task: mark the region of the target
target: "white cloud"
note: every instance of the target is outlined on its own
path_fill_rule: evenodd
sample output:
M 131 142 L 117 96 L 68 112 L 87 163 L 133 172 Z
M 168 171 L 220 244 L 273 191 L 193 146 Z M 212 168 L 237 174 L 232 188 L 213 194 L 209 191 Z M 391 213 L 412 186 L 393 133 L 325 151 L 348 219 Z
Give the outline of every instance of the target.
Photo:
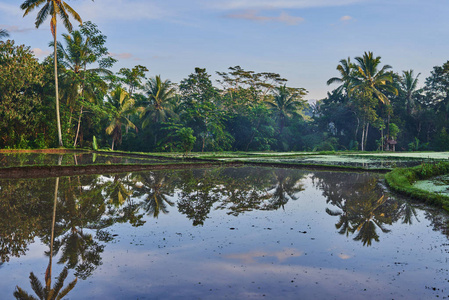
M 124 60 L 131 59 L 137 61 L 141 60 L 140 58 L 136 57 L 133 54 L 126 52 L 122 53 L 109 53 L 109 55 L 120 60 L 121 59 L 126 59 Z
M 51 51 L 45 50 L 43 50 L 39 48 L 33 48 L 32 51 L 36 57 L 41 58 L 43 58 L 51 54 Z
M 35 30 L 37 29 L 34 27 L 23 28 L 18 26 L 12 25 L 14 26 L 9 26 L 1 24 L 0 27 L 1 28 L 6 29 L 8 32 L 13 33 L 18 33 L 30 31 Z
M 366 0 L 229 0 L 225 1 L 221 0 L 210 0 L 203 2 L 217 9 L 229 10 L 240 9 L 283 9 L 319 7 L 325 7 L 329 6 L 331 7 L 348 5 L 365 1 Z
M 341 21 L 345 22 L 353 20 L 354 19 L 350 16 L 347 15 L 342 17 L 341 16 L 340 21 Z
M 304 19 L 300 17 L 292 16 L 284 12 L 283 12 L 278 16 L 274 17 L 266 16 L 259 15 L 257 11 L 250 10 L 242 13 L 229 14 L 225 17 L 235 19 L 241 19 L 254 21 L 269 22 L 278 22 L 285 23 L 289 25 L 296 25 L 299 23 L 304 21 Z

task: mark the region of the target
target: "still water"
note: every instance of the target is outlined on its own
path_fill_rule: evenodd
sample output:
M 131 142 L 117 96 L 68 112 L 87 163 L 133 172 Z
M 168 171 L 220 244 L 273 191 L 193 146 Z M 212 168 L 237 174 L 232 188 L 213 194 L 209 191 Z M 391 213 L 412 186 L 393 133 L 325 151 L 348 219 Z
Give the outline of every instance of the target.
M 449 246 L 446 214 L 389 195 L 377 175 L 365 173 L 315 172 L 299 170 L 243 167 L 196 170 L 170 171 L 151 171 L 127 174 L 0 181 L 0 299 L 13 299 L 14 291 L 33 296 L 51 289 L 69 299 L 338 299 L 421 299 L 449 297 Z

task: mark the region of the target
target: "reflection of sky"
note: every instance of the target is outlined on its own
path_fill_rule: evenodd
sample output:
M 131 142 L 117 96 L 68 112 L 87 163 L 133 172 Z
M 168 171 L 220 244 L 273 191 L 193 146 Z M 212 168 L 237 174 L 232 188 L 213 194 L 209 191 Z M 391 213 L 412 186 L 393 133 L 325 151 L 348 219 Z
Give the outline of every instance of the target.
M 335 227 L 338 217 L 331 217 L 324 211 L 327 205 L 321 191 L 312 185 L 310 176 L 302 180 L 305 190 L 296 194 L 299 200 L 291 200 L 282 208 L 276 211 L 253 211 L 237 216 L 227 215 L 225 210 L 212 210 L 203 226 L 192 227 L 192 222 L 178 212 L 176 207 L 170 207 L 168 216 L 161 214 L 158 219 L 147 218 L 144 226 L 135 228 L 127 224 L 116 224 L 107 230 L 117 235 L 116 239 L 106 245 L 102 258 L 103 264 L 85 281 L 79 280 L 76 287 L 69 295 L 69 299 L 239 299 L 244 298 L 293 299 L 418 299 L 434 297 L 440 293 L 425 286 L 448 290 L 446 261 L 448 254 L 447 238 L 432 229 L 421 210 L 418 216 L 420 222 L 414 220 L 413 226 L 399 223 L 387 227 L 392 231 L 385 235 L 378 230 L 380 242 L 373 242 L 372 247 L 364 247 L 360 241 L 353 241 L 351 236 L 339 235 Z M 37 243 L 30 246 L 30 254 L 20 259 L 12 258 L 10 263 L 1 269 L 0 298 L 9 298 L 16 284 L 31 292 L 28 280 L 29 271 L 34 271 L 42 281 L 48 259 L 38 254 L 47 249 Z M 70 282 L 73 277 L 73 269 L 66 281 Z M 351 180 L 351 176 L 345 176 L 345 180 Z

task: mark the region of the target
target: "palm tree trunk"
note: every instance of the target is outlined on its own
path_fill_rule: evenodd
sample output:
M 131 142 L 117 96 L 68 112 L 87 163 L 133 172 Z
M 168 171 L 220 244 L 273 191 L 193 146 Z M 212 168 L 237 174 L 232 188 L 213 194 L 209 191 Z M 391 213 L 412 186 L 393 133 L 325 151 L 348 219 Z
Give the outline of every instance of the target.
M 55 82 L 55 90 L 56 110 L 57 125 L 58 133 L 58 137 L 59 147 L 63 147 L 62 135 L 60 119 L 59 102 L 58 80 L 57 63 L 57 36 L 56 38 L 57 33 L 56 28 L 56 23 L 54 26 L 54 62 Z
M 78 137 L 80 129 L 81 117 L 82 117 L 83 109 L 83 105 L 81 105 L 80 113 L 78 122 L 76 134 L 74 143 L 74 147 L 76 147 Z
M 364 144 L 365 142 L 364 149 L 366 149 L 367 138 L 368 136 L 369 126 L 369 122 L 367 122 L 366 126 L 365 135 Z

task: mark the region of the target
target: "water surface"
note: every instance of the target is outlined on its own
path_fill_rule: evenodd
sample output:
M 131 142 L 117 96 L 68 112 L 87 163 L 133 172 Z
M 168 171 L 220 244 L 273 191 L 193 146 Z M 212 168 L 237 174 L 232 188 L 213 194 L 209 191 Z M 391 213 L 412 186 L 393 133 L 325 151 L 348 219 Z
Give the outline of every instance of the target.
M 1 234 L 0 299 L 10 299 L 17 287 L 34 296 L 29 277 L 31 272 L 43 283 L 49 263 L 52 231 L 54 236 L 52 267 L 52 286 L 65 267 L 68 271 L 64 287 L 78 278 L 75 286 L 66 296 L 71 299 L 271 299 L 422 299 L 449 296 L 449 246 L 446 214 L 391 196 L 376 175 L 364 173 L 314 172 L 299 170 L 243 167 L 233 168 L 146 172 L 97 176 L 82 176 L 26 180 L 0 180 L 0 230 Z M 52 227 L 55 192 L 57 192 L 55 222 Z

